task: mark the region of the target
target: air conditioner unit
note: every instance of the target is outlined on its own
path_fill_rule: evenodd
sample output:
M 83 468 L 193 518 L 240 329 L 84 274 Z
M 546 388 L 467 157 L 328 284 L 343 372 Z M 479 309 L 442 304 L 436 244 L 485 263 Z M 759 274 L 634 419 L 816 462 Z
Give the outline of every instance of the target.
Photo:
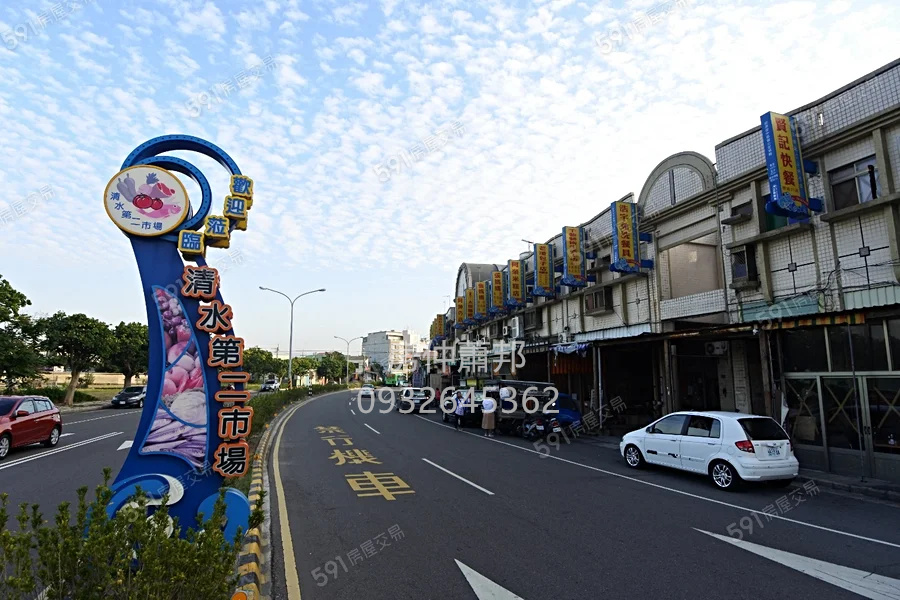
M 510 319 L 509 335 L 512 339 L 516 339 L 520 338 L 522 332 L 521 323 L 521 317 L 517 316 Z
M 564 333 L 559 333 L 558 336 L 558 343 L 563 344 L 568 343 L 568 334 Z
M 722 356 L 727 354 L 727 342 L 708 342 L 705 344 L 706 356 Z
M 506 326 L 503 326 L 502 329 L 502 336 L 505 337 L 509 336 L 510 334 L 510 327 Z

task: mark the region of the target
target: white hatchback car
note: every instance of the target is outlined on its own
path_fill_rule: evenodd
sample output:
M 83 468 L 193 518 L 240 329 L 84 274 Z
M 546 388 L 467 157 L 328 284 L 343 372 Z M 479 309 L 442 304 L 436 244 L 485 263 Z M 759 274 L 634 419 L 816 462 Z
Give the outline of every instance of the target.
M 645 462 L 709 475 L 716 486 L 727 491 L 737 488 L 742 481 L 767 481 L 786 486 L 799 474 L 799 463 L 794 455 L 789 437 L 781 426 L 771 418 L 735 412 L 713 411 L 708 412 L 685 411 L 670 414 L 641 429 L 625 434 L 620 443 L 620 451 L 630 468 L 641 468 Z

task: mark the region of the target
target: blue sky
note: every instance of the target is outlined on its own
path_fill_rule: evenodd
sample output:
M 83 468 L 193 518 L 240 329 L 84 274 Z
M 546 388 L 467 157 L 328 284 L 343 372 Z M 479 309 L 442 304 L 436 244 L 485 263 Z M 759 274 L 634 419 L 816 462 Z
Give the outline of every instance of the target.
M 133 147 L 158 134 L 183 133 L 204 137 L 226 150 L 256 183 L 248 230 L 234 234 L 231 250 L 210 250 L 209 260 L 223 269 L 223 293 L 235 312 L 235 329 L 253 346 L 287 349 L 287 301 L 257 288 L 262 284 L 293 295 L 322 286 L 329 290 L 297 301 L 294 350 L 345 349 L 332 335 L 350 338 L 381 329 L 410 327 L 426 335 L 433 315 L 444 310 L 460 261 L 501 263 L 527 249 L 521 238 L 544 242 L 566 225 L 581 224 L 629 192 L 638 192 L 655 164 L 677 151 L 694 150 L 714 159 L 713 145 L 758 124 L 760 113 L 797 108 L 897 57 L 889 41 L 900 28 L 900 8 L 892 1 L 778 2 L 684 1 L 682 5 L 639 0 L 591 3 L 562 0 L 526 2 L 399 2 L 191 0 L 124 1 L 102 0 L 18 1 L 0 5 L 0 187 L 0 273 L 31 298 L 34 313 L 83 312 L 110 322 L 145 319 L 136 267 L 126 238 L 109 220 L 102 207 L 102 189 Z M 228 194 L 225 171 L 205 158 L 184 155 L 207 173 L 216 199 Z M 188 194 L 199 199 L 199 189 L 187 181 Z M 38 196 L 46 185 L 55 191 L 50 199 Z

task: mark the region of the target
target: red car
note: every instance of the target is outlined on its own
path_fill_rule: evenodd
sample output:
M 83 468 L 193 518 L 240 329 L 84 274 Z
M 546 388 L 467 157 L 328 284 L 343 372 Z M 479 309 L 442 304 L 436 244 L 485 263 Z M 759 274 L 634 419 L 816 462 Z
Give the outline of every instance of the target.
M 62 428 L 61 416 L 57 407 L 47 397 L 31 396 L 0 396 L 0 459 L 5 458 L 13 447 L 19 447 L 31 444 L 42 443 L 49 448 L 58 445 Z

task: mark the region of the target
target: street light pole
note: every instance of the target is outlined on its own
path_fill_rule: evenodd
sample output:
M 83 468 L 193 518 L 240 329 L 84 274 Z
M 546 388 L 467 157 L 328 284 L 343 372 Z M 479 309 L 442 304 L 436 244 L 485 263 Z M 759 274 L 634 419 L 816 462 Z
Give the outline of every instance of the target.
M 289 296 L 281 292 L 267 287 L 259 286 L 259 290 L 274 292 L 284 297 L 289 301 L 291 309 L 289 343 L 288 371 L 289 385 L 292 390 L 293 388 L 292 366 L 293 330 L 293 314 L 294 303 L 300 298 L 306 295 L 319 292 L 326 292 L 324 288 L 312 290 L 301 294 L 297 296 L 292 300 Z
M 332 336 L 336 339 L 339 339 L 347 343 L 346 366 L 346 384 L 350 385 L 349 384 L 349 359 L 350 343 L 355 340 L 362 339 L 362 336 L 358 337 L 348 340 L 339 336 Z

